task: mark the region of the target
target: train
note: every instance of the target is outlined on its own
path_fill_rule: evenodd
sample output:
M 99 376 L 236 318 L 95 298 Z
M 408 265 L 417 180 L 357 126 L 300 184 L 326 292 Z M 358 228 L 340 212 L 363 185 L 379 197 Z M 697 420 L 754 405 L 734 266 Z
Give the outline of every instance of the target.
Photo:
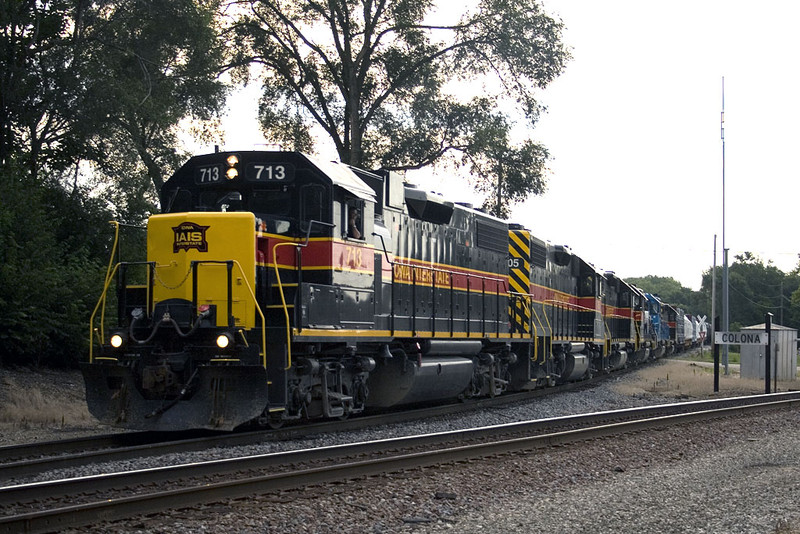
M 586 379 L 654 359 L 698 343 L 702 321 L 582 259 L 566 246 L 552 244 L 526 228 L 404 182 L 402 174 L 386 171 L 368 171 L 290 151 L 219 151 L 191 158 L 165 182 L 160 192 L 162 212 L 148 217 L 145 260 L 111 262 L 90 327 L 89 358 L 81 364 L 89 410 L 99 421 L 122 428 L 165 431 L 188 429 L 230 430 L 244 425 L 277 426 L 292 422 L 342 418 L 368 411 L 497 395 Z M 111 258 L 118 254 L 119 224 Z

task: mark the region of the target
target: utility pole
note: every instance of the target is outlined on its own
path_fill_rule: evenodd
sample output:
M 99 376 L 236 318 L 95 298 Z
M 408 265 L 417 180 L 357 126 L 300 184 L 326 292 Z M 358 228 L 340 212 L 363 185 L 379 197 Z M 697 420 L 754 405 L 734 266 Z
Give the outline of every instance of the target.
M 729 300 L 728 289 L 729 285 L 728 274 L 728 249 L 726 246 L 725 221 L 726 212 L 725 193 L 725 149 L 724 126 L 724 75 L 722 78 L 722 101 L 721 124 L 722 156 L 722 237 L 723 259 L 722 305 L 722 331 L 725 332 L 729 331 Z M 725 375 L 729 375 L 728 356 L 728 345 L 724 345 L 723 350 L 723 364 L 725 368 Z

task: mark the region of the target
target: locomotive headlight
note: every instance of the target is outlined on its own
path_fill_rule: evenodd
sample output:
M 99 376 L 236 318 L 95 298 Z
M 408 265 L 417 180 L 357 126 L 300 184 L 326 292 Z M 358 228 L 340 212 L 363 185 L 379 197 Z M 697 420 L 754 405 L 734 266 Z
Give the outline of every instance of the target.
M 237 167 L 239 163 L 239 159 L 237 155 L 231 153 L 226 159 L 226 161 L 228 168 L 226 171 L 225 175 L 228 180 L 232 180 L 238 177 L 239 173 Z
M 123 335 L 119 333 L 116 333 L 111 336 L 109 341 L 112 347 L 116 349 L 121 348 L 124 343 L 125 340 Z
M 220 349 L 224 349 L 230 346 L 233 342 L 233 336 L 229 333 L 223 333 L 218 336 L 216 340 L 216 344 Z

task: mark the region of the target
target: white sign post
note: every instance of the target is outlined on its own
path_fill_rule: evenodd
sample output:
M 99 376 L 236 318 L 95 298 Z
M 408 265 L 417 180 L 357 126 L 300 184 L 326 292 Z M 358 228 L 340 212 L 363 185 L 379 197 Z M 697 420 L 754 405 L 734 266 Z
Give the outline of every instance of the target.
M 748 331 L 746 332 L 715 332 L 715 343 L 722 345 L 767 345 L 767 332 L 762 332 Z

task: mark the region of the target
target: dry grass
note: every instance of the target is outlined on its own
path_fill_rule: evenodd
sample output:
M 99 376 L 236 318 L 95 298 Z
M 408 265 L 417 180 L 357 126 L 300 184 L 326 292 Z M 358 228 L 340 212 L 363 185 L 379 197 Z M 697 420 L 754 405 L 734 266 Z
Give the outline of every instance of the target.
M 616 384 L 614 389 L 619 393 L 627 395 L 684 398 L 706 398 L 757 394 L 765 392 L 763 380 L 741 379 L 737 370 L 732 367 L 730 375 L 724 376 L 724 368 L 720 367 L 719 393 L 714 393 L 713 388 L 714 382 L 713 367 L 705 364 L 681 360 L 664 360 L 639 371 Z M 800 388 L 800 381 L 778 381 L 778 391 Z
M 788 521 L 784 520 L 779 520 L 774 530 L 774 534 L 800 534 L 800 526 Z
M 87 409 L 84 395 L 83 384 L 75 381 L 73 377 L 64 373 L 48 372 L 43 375 L 33 372 L 12 372 L 5 369 L 0 379 L 0 424 L 17 428 L 42 428 L 82 426 L 96 422 Z

